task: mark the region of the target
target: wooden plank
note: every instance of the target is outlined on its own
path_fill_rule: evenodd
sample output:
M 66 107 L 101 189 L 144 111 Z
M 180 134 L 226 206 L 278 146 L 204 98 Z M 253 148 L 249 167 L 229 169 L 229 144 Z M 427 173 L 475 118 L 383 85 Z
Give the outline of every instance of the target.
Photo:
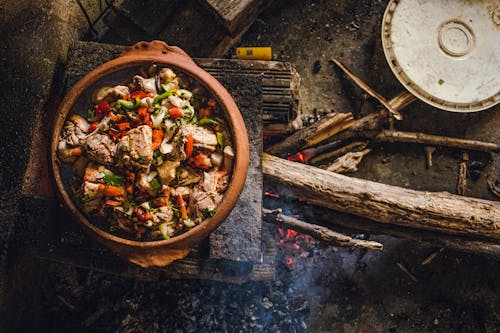
M 112 4 L 113 8 L 120 14 L 125 17 L 147 33 L 151 35 L 154 35 L 158 33 L 164 28 L 167 23 L 168 18 L 178 10 L 180 6 L 180 0 L 144 0 L 140 1 L 132 0 L 115 0 Z M 153 11 L 144 10 L 144 8 L 151 8 Z
M 200 3 L 206 6 L 218 19 L 226 28 L 232 36 L 239 33 L 242 28 L 252 24 L 263 9 L 269 5 L 272 1 L 267 0 L 200 0 Z

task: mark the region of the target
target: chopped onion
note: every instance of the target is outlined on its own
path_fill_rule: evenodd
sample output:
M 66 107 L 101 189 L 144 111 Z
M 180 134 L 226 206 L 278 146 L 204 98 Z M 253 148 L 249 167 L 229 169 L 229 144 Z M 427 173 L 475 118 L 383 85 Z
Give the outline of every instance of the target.
M 173 149 L 173 145 L 169 143 L 164 141 L 160 146 L 160 148 L 159 149 L 162 154 L 169 154 Z
M 151 204 L 147 201 L 139 205 L 142 207 L 148 210 L 151 208 L 150 205 Z
M 211 160 L 212 164 L 217 167 L 219 167 L 222 165 L 224 156 L 223 155 L 221 152 L 215 152 L 210 155 Z
M 150 182 L 159 174 L 155 171 L 150 172 L 146 177 L 146 179 L 149 183 Z
M 197 224 L 190 219 L 187 219 L 183 221 L 184 225 L 189 228 L 191 228 L 195 226 Z
M 178 107 L 182 108 L 185 104 L 186 102 L 184 100 L 177 96 L 168 96 L 167 98 L 169 103 L 176 107 Z
M 160 127 L 163 120 L 167 111 L 167 109 L 166 107 L 162 107 L 159 112 L 157 116 L 151 115 L 151 118 L 153 126 L 156 128 Z
M 192 95 L 193 94 L 189 91 L 185 89 L 179 89 L 178 88 L 177 93 L 178 96 L 188 100 L 191 99 Z

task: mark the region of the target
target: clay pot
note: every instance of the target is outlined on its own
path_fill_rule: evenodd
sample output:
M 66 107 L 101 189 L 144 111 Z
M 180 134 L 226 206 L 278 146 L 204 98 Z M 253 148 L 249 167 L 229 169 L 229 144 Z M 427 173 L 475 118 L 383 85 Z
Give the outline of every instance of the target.
M 64 205 L 79 222 L 89 234 L 121 257 L 143 267 L 168 265 L 174 260 L 185 257 L 193 246 L 212 232 L 223 222 L 234 206 L 245 183 L 249 159 L 249 147 L 246 129 L 240 111 L 229 93 L 214 77 L 196 65 L 192 59 L 183 51 L 177 47 L 172 47 L 161 41 L 139 42 L 131 47 L 119 57 L 100 66 L 89 73 L 77 83 L 65 97 L 61 104 L 55 120 L 51 141 L 50 161 L 52 174 L 58 193 Z M 218 207 L 215 215 L 183 234 L 166 240 L 147 242 L 141 242 L 129 240 L 112 235 L 100 229 L 89 221 L 85 214 L 74 204 L 68 193 L 68 186 L 61 174 L 62 169 L 56 161 L 58 142 L 63 125 L 69 113 L 74 109 L 85 108 L 93 91 L 104 84 L 113 85 L 135 74 L 134 70 L 140 67 L 146 67 L 153 63 L 161 66 L 168 66 L 177 72 L 181 72 L 200 82 L 217 100 L 224 112 L 232 133 L 235 152 L 235 159 L 233 163 L 233 173 L 222 202 Z

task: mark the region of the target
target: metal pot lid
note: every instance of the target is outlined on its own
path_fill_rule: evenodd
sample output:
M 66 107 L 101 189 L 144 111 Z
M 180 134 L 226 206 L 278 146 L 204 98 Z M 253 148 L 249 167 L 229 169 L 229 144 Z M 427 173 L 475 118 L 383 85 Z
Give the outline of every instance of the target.
M 500 0 L 469 1 L 463 0 L 391 0 L 384 14 L 382 26 L 382 39 L 385 55 L 391 69 L 402 84 L 411 92 L 426 103 L 445 110 L 461 112 L 472 112 L 486 109 L 500 102 Z

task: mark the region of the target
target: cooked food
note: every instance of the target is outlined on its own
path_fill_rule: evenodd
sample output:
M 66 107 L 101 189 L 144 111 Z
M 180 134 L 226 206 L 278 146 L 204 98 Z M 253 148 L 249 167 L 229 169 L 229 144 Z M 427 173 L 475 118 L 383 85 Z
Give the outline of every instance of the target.
M 232 142 L 224 117 L 216 102 L 197 85 L 189 91 L 190 78 L 178 76 L 171 68 L 143 71 L 154 74 L 149 77 L 137 75 L 113 87 L 102 87 L 95 91 L 86 119 L 80 115 L 74 114 L 67 120 L 61 134 L 58 147 L 59 161 L 73 165 L 73 193 L 75 200 L 97 225 L 120 236 L 145 241 L 171 238 L 194 227 L 215 214 L 230 180 L 234 153 Z

